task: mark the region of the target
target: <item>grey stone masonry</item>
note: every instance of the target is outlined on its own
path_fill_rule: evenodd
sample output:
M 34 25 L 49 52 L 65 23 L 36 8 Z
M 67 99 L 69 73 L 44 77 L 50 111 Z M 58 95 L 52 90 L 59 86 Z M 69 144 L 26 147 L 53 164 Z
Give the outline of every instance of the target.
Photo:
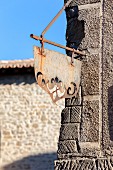
M 74 160 L 62 160 L 58 162 L 55 163 L 55 169 L 58 170 L 62 169 L 63 170 L 103 170 L 107 169 L 108 170 L 112 170 L 113 164 L 112 159 L 78 159 Z
M 79 93 L 77 98 L 65 99 L 65 108 L 62 112 L 61 117 L 61 125 L 58 146 L 58 160 L 55 161 L 55 170 L 80 170 L 106 170 L 104 169 L 113 170 L 113 1 L 111 0 L 73 0 L 70 4 L 68 9 L 66 9 L 67 25 L 66 35 L 67 45 L 73 45 L 73 48 L 77 48 L 85 52 L 87 56 L 83 56 L 79 59 L 82 61 L 82 67 L 81 84 Z M 84 29 L 79 29 L 80 25 L 78 24 L 82 21 Z M 77 33 L 79 36 L 71 36 Z M 79 47 L 76 46 L 77 42 L 79 42 Z M 81 37 L 80 42 L 77 37 Z M 68 0 L 64 0 L 65 4 Z M 77 12 L 77 7 L 78 9 L 78 15 Z M 66 51 L 67 55 L 69 53 Z M 72 12 L 75 10 L 75 13 Z

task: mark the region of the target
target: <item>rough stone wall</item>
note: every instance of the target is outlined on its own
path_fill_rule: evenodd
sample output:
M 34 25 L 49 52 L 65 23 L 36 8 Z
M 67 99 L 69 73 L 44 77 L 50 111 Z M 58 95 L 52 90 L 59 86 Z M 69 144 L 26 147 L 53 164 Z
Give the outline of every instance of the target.
M 85 5 L 88 3 L 86 2 L 79 1 L 79 18 L 78 16 L 79 21 L 83 20 L 84 22 L 84 30 L 85 36 L 82 41 L 79 47 L 80 48 L 84 50 L 88 55 L 87 56 L 82 58 L 82 71 L 81 84 L 79 96 L 79 101 L 78 101 L 73 98 L 74 99 L 66 99 L 66 107 L 63 111 L 62 113 L 63 117 L 62 118 L 62 122 L 59 141 L 60 139 L 58 152 L 60 158 L 64 158 L 64 152 L 63 148 L 65 148 L 65 154 L 83 155 L 88 156 L 95 156 L 95 155 L 99 156 L 100 154 L 100 148 L 99 144 L 100 138 L 100 133 L 99 129 L 100 125 L 99 104 L 100 104 L 99 95 L 99 75 L 100 69 L 99 71 L 100 57 L 100 16 L 100 4 L 99 2 L 91 4 Z M 72 5 L 73 7 L 73 3 L 77 4 L 73 1 Z M 76 30 L 75 33 L 76 35 Z
M 65 104 L 66 108 L 62 111 L 61 118 L 61 124 L 59 140 L 58 147 L 58 158 L 59 160 L 55 162 L 55 170 L 62 170 L 60 169 L 71 170 L 69 169 L 78 170 L 80 169 L 87 170 L 91 169 L 96 170 L 102 170 L 106 169 L 111 170 L 113 169 L 113 22 L 112 24 L 113 16 L 113 1 L 109 0 L 98 1 L 94 0 L 88 0 L 75 1 L 73 0 L 70 6 L 78 5 L 79 11 L 79 20 L 84 22 L 84 30 L 85 36 L 82 40 L 79 49 L 82 49 L 87 55 L 86 57 L 82 57 L 82 72 L 80 92 L 78 98 L 66 99 Z M 67 20 L 67 24 L 71 21 Z M 67 3 L 67 0 L 63 1 Z M 68 24 L 67 27 L 68 30 Z
M 44 92 L 39 88 L 35 81 L 34 75 L 27 74 L 29 75 L 16 75 L 6 76 L 0 77 L 0 108 L 1 130 L 1 161 L 0 170 L 38 170 L 54 170 L 54 161 L 56 158 L 57 145 L 59 133 L 60 123 L 60 119 L 61 119 L 60 115 L 61 111 L 64 107 L 64 100 L 58 103 L 59 105 L 57 106 L 52 103 L 50 97 Z
M 107 149 L 106 152 L 110 153 L 111 148 L 112 150 L 112 157 L 113 155 L 113 1 L 109 0 L 105 0 L 103 3 L 103 10 L 102 8 L 103 16 L 103 20 L 102 27 L 103 25 L 102 36 L 102 54 L 101 58 L 102 68 L 102 78 L 101 76 L 102 88 L 101 96 L 102 102 L 102 128 L 103 132 L 102 139 L 103 148 Z
M 81 107 L 82 107 L 81 123 L 80 128 L 80 140 L 82 149 L 85 156 L 89 155 L 90 156 L 98 156 L 101 154 L 100 151 L 100 132 L 99 128 L 101 123 L 100 122 L 100 116 L 99 107 L 100 103 L 99 98 L 99 75 L 100 69 L 99 71 L 100 59 L 100 52 L 99 54 L 100 46 L 100 22 L 101 18 L 100 11 L 100 3 L 98 2 L 94 3 L 90 2 L 92 4 L 86 5 L 80 6 L 79 19 L 83 19 L 85 23 L 85 37 L 82 42 L 81 44 L 81 48 L 84 49 L 88 56 L 84 57 L 85 58 L 81 61 L 83 62 L 82 69 L 81 85 L 82 87 L 82 98 L 83 102 Z M 84 3 L 87 4 L 87 2 Z

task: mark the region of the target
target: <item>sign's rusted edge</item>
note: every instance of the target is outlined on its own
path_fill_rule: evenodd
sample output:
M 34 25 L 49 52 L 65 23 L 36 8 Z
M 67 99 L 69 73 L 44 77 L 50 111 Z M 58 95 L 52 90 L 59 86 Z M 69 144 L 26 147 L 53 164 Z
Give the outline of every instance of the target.
M 59 100 L 63 98 L 70 98 L 77 95 L 79 88 L 80 81 L 81 67 L 81 61 L 77 60 L 74 60 L 74 62 L 73 66 L 70 64 L 71 58 L 67 56 L 51 50 L 44 49 L 44 53 L 42 56 L 41 52 L 41 48 L 35 46 L 34 49 L 34 59 L 35 65 L 34 63 L 35 75 L 36 79 L 39 86 L 49 94 L 53 102 L 55 103 Z M 54 55 L 54 59 L 53 57 L 52 55 Z M 55 67 L 57 68 L 55 71 Z M 78 68 L 78 72 L 77 74 L 77 70 Z M 62 60 L 60 61 L 57 60 Z M 59 67 L 59 71 L 58 69 Z

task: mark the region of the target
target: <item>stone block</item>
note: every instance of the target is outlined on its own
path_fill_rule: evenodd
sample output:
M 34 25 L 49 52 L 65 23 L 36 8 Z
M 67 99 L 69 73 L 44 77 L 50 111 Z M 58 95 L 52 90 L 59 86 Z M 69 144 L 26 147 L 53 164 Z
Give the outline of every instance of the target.
M 95 48 L 99 48 L 100 46 L 100 8 L 98 7 L 96 8 L 83 9 L 79 11 L 79 20 L 83 20 L 84 22 L 84 26 L 85 38 L 83 38 L 83 39 L 80 46 L 78 47 L 81 49 Z
M 99 159 L 90 159 L 80 158 L 82 159 L 70 160 L 65 160 L 55 161 L 55 170 L 73 170 L 71 169 L 76 170 L 106 170 L 104 169 L 108 170 L 112 170 L 113 168 L 113 164 L 112 159 L 105 159 L 107 158 Z
M 95 161 L 92 159 L 77 159 L 79 160 L 75 159 L 77 160 L 67 160 L 55 161 L 55 170 L 91 170 L 89 169 L 94 170 L 98 170 L 96 168 Z
M 105 156 L 109 156 L 110 157 L 111 155 L 113 161 L 113 145 L 111 148 L 110 146 L 106 149 L 105 150 Z
M 93 101 L 84 101 L 83 106 L 84 104 L 83 108 L 81 122 L 81 129 L 80 132 L 81 130 L 80 134 L 81 134 L 80 140 L 83 142 L 98 142 L 99 140 L 99 101 L 97 100 Z
M 81 152 L 81 156 L 92 157 L 99 157 L 100 155 L 100 147 L 98 142 L 92 143 L 94 142 L 80 142 L 79 145 L 80 143 Z
M 70 6 L 81 5 L 88 4 L 97 3 L 101 1 L 99 0 L 74 0 L 68 5 Z M 68 0 L 64 0 L 64 3 L 68 2 L 66 1 Z
M 110 159 L 99 159 L 96 161 L 98 169 L 101 170 L 107 169 L 108 170 L 112 170 L 113 168 L 113 163 L 112 158 Z
M 81 106 L 77 106 L 75 107 L 71 107 L 70 112 L 70 122 L 73 123 L 80 123 L 81 121 Z
M 74 140 L 68 140 L 66 141 L 60 141 L 58 144 L 58 154 L 62 154 L 73 153 L 77 152 L 76 141 Z
M 60 132 L 60 138 L 59 136 L 60 141 L 65 140 L 75 140 L 79 138 L 79 124 L 75 123 L 67 123 L 69 124 L 65 124 L 61 125 Z
M 82 156 L 87 157 L 95 157 L 93 158 L 101 156 L 100 155 L 100 151 L 101 153 L 99 143 L 95 142 L 96 143 L 92 142 L 82 142 L 76 141 L 76 147 L 77 151 L 75 152 L 66 153 L 65 151 L 64 154 L 62 149 L 62 153 L 60 152 L 58 152 L 58 158 L 61 159 L 75 159 L 77 157 L 84 157 Z M 73 140 L 64 140 L 66 141 L 62 141 L 62 142 L 71 141 Z M 108 155 L 111 156 L 113 155 Z M 62 148 L 62 145 L 61 146 Z
M 83 96 L 90 95 L 95 95 L 99 94 L 99 55 L 95 55 L 97 54 L 93 55 L 92 55 L 85 58 L 82 62 L 82 75 L 81 80 L 82 90 Z
M 70 121 L 70 107 L 67 107 L 63 109 L 61 115 L 61 122 L 62 124 L 67 123 L 71 122 Z
M 102 62 L 101 65 L 103 69 L 101 75 L 103 80 L 102 85 L 102 91 L 101 96 L 103 103 L 102 107 L 103 113 L 102 132 L 103 130 L 103 145 L 105 149 L 108 149 L 111 145 L 113 148 L 113 1 L 107 0 L 105 0 L 104 5 L 104 9 L 103 14 L 104 12 L 103 29 L 103 52 L 101 57 Z

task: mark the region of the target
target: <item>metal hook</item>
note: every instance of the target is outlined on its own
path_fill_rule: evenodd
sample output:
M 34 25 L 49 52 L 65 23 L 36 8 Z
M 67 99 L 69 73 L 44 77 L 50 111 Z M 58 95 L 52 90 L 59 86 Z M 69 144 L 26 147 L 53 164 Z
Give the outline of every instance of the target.
M 44 38 L 41 34 L 40 38 L 41 36 L 40 44 L 41 42 L 41 54 L 45 53 L 44 52 Z
M 74 66 L 74 63 L 73 65 L 74 61 L 74 47 L 73 49 L 71 59 L 71 65 Z

